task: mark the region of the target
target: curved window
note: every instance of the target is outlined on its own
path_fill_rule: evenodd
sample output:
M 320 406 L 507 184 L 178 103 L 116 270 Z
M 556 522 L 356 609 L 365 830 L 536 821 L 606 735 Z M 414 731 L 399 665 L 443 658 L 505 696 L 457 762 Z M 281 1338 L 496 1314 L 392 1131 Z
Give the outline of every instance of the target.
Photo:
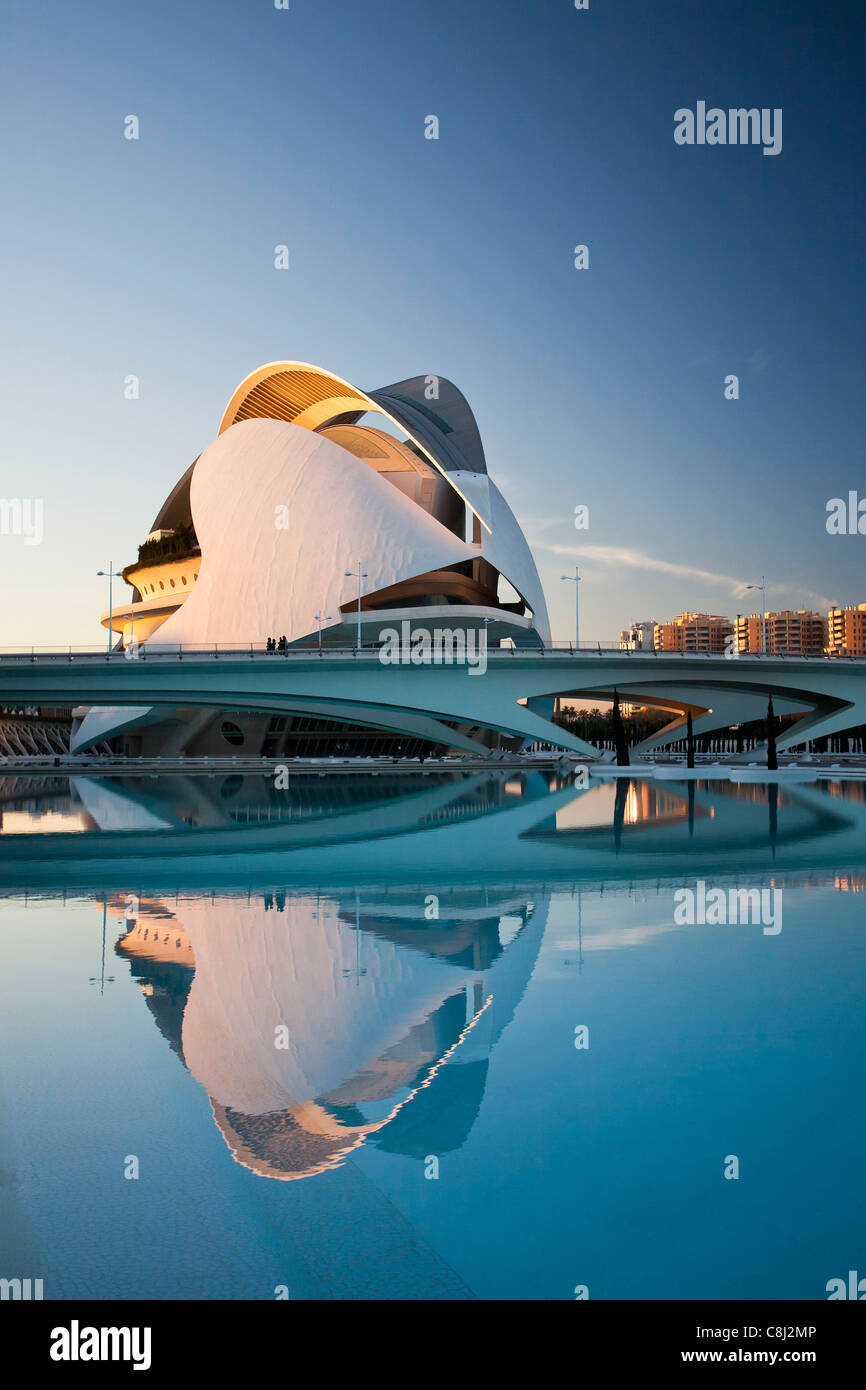
M 174 588 L 175 586 L 175 581 L 172 577 L 169 582 L 170 582 L 171 587 Z
M 164 583 L 163 581 L 159 581 L 159 587 L 161 591 L 164 590 Z
M 188 585 L 187 584 L 187 579 L 185 575 L 181 575 L 181 581 L 184 586 Z
M 225 721 L 221 726 L 220 732 L 226 741 L 233 746 L 241 746 L 244 742 L 244 735 L 241 729 L 235 724 L 229 721 Z

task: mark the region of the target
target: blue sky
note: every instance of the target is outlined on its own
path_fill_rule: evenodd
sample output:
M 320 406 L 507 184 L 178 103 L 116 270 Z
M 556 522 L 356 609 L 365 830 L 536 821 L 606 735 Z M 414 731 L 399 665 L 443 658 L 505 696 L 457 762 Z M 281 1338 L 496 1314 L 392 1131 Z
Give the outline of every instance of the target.
M 595 1 L 582 13 L 568 0 L 535 3 L 294 0 L 286 12 L 263 0 L 67 4 L 6 2 L 0 92 L 5 216 L 0 225 L 3 415 L 1 496 L 44 499 L 43 544 L 0 535 L 1 645 L 100 641 L 105 589 L 95 570 L 129 562 L 174 481 L 212 438 L 234 386 L 260 363 L 284 357 L 316 362 L 370 389 L 421 372 L 452 377 L 475 409 L 490 467 L 527 531 L 545 584 L 556 638 L 572 633 L 573 589 L 559 575 L 581 563 L 582 637 L 612 639 L 627 622 L 693 608 L 732 613 L 753 607 L 735 588 L 766 573 L 771 607 L 866 601 L 865 536 L 828 536 L 826 500 L 865 488 L 863 442 L 865 388 L 862 83 L 865 24 L 852 5 Z M 783 152 L 770 158 L 757 147 L 680 147 L 673 141 L 674 111 L 697 104 L 783 108 Z M 273 270 L 273 247 L 290 246 L 291 270 Z M 589 505 L 590 530 L 574 531 L 574 506 Z M 590 246 L 590 269 L 573 269 L 575 244 Z M 123 139 L 124 116 L 140 117 L 140 140 Z M 124 400 L 124 377 L 139 375 L 141 399 Z M 740 376 L 740 400 L 723 399 L 727 374 Z M 426 115 L 439 116 L 440 140 L 424 140 Z

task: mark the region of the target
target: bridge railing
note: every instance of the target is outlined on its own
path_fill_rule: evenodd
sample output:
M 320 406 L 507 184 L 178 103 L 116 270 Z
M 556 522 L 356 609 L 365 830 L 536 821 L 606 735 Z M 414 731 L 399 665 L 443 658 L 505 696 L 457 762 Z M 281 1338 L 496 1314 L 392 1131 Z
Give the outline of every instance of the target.
M 124 662 L 205 658 L 212 659 L 240 659 L 277 661 L 294 658 L 327 657 L 343 657 L 349 660 L 381 660 L 381 643 L 367 643 L 362 646 L 308 643 L 295 644 L 282 650 L 268 650 L 264 642 L 159 644 L 151 640 L 126 649 L 117 646 L 111 650 L 80 645 L 44 645 L 25 648 L 0 647 L 0 663 L 57 662 L 119 663 Z M 768 660 L 853 661 L 859 659 L 849 654 L 763 653 L 742 653 L 735 657 L 718 652 L 635 650 L 621 648 L 617 643 L 589 642 L 573 643 L 557 641 L 541 646 L 487 645 L 487 659 L 500 659 L 554 656 L 615 656 L 619 658 L 697 659 L 761 661 Z
M 275 661 L 299 658 L 343 656 L 348 659 L 381 660 L 382 644 L 372 643 L 338 645 L 313 641 L 293 644 L 281 650 L 268 650 L 265 642 L 161 644 L 150 640 L 125 649 L 118 645 L 111 650 L 82 645 L 41 645 L 22 648 L 0 647 L 0 662 L 81 662 L 112 663 L 140 661 L 193 659 L 197 657 L 212 659 L 242 659 Z M 621 647 L 618 643 L 598 641 L 575 642 L 555 641 L 542 646 L 487 645 L 487 659 L 501 659 L 566 655 L 615 656 L 619 658 L 686 659 L 698 658 L 755 661 L 773 660 L 850 661 L 859 659 L 848 654 L 764 653 L 742 653 L 736 656 L 720 652 L 636 650 Z

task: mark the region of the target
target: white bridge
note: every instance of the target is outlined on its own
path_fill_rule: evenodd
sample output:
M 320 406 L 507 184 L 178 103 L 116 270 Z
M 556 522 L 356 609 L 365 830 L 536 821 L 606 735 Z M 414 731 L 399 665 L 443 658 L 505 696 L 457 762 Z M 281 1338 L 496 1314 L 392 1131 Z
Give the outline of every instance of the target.
M 377 648 L 291 648 L 283 654 L 266 653 L 260 645 L 162 648 L 150 642 L 133 653 L 35 649 L 0 654 L 0 705 L 112 707 L 113 724 L 119 707 L 145 713 L 154 707 L 189 706 L 299 714 L 400 732 L 475 754 L 486 750 L 475 735 L 484 728 L 530 741 L 542 741 L 591 759 L 600 756 L 597 749 L 551 721 L 555 697 L 610 700 L 616 690 L 620 700 L 671 711 L 671 722 L 636 749 L 645 752 L 683 737 L 685 716 L 691 712 L 696 735 L 766 716 L 769 695 L 777 715 L 797 715 L 799 719 L 776 738 L 780 750 L 866 723 L 866 660 L 744 655 L 735 658 L 706 654 L 637 653 L 599 647 L 489 648 L 483 676 L 460 664 L 385 664 Z

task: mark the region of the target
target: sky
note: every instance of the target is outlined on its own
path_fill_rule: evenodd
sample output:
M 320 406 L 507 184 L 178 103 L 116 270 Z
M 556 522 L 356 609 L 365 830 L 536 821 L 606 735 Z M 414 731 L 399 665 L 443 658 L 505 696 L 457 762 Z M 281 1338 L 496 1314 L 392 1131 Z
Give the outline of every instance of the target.
M 0 647 L 102 642 L 107 589 L 97 570 L 131 563 L 173 483 L 215 436 L 224 407 L 241 378 L 271 359 L 313 361 L 369 390 L 419 373 L 450 377 L 475 410 L 491 475 L 507 496 L 534 550 L 558 640 L 573 634 L 574 586 L 560 579 L 580 564 L 581 638 L 614 641 L 626 624 L 692 609 L 732 614 L 757 607 L 742 586 L 766 576 L 768 608 L 866 602 L 865 536 L 826 533 L 828 499 L 866 492 L 862 453 L 866 402 L 863 85 L 866 22 L 855 5 L 778 0 L 710 6 L 695 0 L 593 0 L 579 12 L 571 0 L 438 0 L 293 0 L 285 11 L 266 0 L 149 0 L 148 4 L 6 0 L 0 54 L 0 162 L 5 200 L 0 229 L 1 498 L 43 503 L 43 540 L 0 533 Z M 759 145 L 677 145 L 674 113 L 698 105 L 782 109 L 782 152 L 767 157 Z M 290 270 L 274 269 L 275 246 L 289 246 Z M 124 139 L 125 117 L 138 116 L 139 140 Z M 124 399 L 125 378 L 139 377 L 140 398 Z M 725 377 L 739 377 L 739 399 L 725 399 Z M 575 246 L 588 246 L 589 268 L 575 269 Z M 575 507 L 588 507 L 589 529 L 575 530 Z M 439 117 L 439 139 L 425 139 L 427 116 Z

